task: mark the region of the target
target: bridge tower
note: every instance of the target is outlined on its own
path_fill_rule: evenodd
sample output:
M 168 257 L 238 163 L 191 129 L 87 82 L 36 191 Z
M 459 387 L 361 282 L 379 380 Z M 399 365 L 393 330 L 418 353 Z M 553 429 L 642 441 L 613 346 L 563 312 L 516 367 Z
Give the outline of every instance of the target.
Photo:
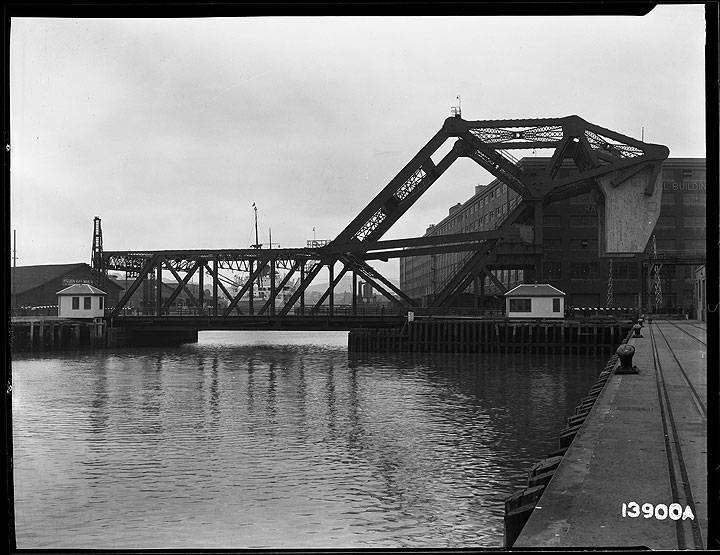
M 91 261 L 91 266 L 94 272 L 94 286 L 101 288 L 106 276 L 105 260 L 103 256 L 103 244 L 102 237 L 101 218 L 96 216 L 94 219 L 94 224 L 93 239 Z

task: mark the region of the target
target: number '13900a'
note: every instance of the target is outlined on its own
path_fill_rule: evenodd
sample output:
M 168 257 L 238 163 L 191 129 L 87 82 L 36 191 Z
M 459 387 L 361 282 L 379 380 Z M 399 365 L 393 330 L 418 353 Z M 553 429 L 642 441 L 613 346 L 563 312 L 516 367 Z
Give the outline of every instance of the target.
M 683 507 L 678 503 L 673 503 L 668 506 L 662 503 L 655 505 L 648 503 L 639 504 L 635 502 L 623 503 L 621 511 L 622 517 L 636 518 L 641 516 L 647 519 L 654 518 L 660 520 L 664 520 L 668 518 L 672 520 L 684 520 L 689 519 L 694 520 L 695 516 L 690 506 Z

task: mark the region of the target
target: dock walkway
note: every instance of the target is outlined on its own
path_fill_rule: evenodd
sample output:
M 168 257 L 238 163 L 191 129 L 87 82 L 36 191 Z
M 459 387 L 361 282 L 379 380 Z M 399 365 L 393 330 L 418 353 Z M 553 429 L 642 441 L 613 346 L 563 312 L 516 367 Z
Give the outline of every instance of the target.
M 611 375 L 583 426 L 571 444 L 513 547 L 646 547 L 652 549 L 704 549 L 707 536 L 707 462 L 706 329 L 704 323 L 695 321 L 656 320 L 642 328 L 642 338 L 631 338 L 629 343 L 637 349 L 632 363 L 639 368 L 639 374 Z M 674 503 L 671 514 L 677 518 L 679 504 L 683 517 L 673 519 L 666 510 Z M 695 518 L 689 518 L 688 506 Z

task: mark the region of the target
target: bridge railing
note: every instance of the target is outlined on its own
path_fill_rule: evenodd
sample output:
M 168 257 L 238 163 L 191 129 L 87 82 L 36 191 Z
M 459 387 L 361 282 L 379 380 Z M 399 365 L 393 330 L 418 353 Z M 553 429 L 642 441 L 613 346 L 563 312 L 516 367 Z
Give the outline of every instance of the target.
M 46 306 L 31 306 L 15 307 L 11 309 L 11 316 L 58 316 L 58 305 L 48 305 Z
M 454 316 L 477 317 L 504 317 L 504 310 L 494 309 L 483 309 L 471 307 L 454 307 L 444 308 L 416 307 L 409 310 L 400 310 L 396 306 L 381 304 L 361 305 L 353 309 L 353 305 L 334 305 L 332 309 L 326 305 L 316 308 L 307 305 L 302 312 L 299 307 L 295 307 L 285 318 L 302 317 L 313 317 L 324 318 L 328 317 L 379 318 L 407 317 L 410 311 L 416 318 L 431 317 L 450 317 Z M 212 307 L 206 307 L 204 311 L 196 307 L 172 307 L 161 309 L 161 317 L 192 317 L 203 316 L 212 318 Z M 155 317 L 156 313 L 154 308 L 124 308 L 118 316 L 123 317 Z M 267 312 L 261 315 L 251 314 L 245 309 L 236 308 L 229 317 L 254 317 L 264 318 L 273 317 Z M 105 313 L 109 315 L 112 309 L 110 306 Z M 218 313 L 222 314 L 225 308 L 219 308 Z

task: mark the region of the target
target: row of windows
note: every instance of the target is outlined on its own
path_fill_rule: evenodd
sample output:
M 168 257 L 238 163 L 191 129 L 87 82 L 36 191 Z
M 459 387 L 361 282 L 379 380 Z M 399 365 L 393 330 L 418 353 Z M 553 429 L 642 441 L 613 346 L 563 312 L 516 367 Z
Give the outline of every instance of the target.
M 509 301 L 509 312 L 523 312 L 528 313 L 532 312 L 532 300 L 529 298 L 510 298 Z M 553 298 L 553 312 L 560 312 L 560 298 Z
M 682 227 L 691 227 L 704 228 L 706 225 L 706 218 L 703 216 L 684 216 L 682 219 Z M 658 228 L 674 228 L 678 227 L 678 219 L 674 216 L 659 216 L 656 226 Z
M 591 263 L 580 262 L 569 264 L 570 277 L 576 279 L 596 279 L 600 270 L 597 263 Z M 617 262 L 613 264 L 613 279 L 637 279 L 639 275 L 638 265 L 630 262 Z M 548 280 L 554 280 L 563 279 L 562 262 L 557 261 L 545 262 L 543 269 L 545 276 Z
M 680 195 L 670 194 L 667 192 L 663 192 L 661 203 L 663 205 L 676 205 L 678 197 L 682 199 L 682 204 L 686 206 L 706 206 L 706 195 L 685 193 Z
M 485 224 L 489 224 L 492 218 L 505 214 L 508 210 L 507 204 L 514 199 L 517 195 L 514 191 L 509 191 L 506 185 L 502 183 L 500 185 L 493 188 L 489 193 L 485 194 L 478 200 L 472 204 L 451 220 L 443 224 L 438 228 L 437 232 L 441 234 L 456 231 L 456 228 L 462 220 L 473 220 L 476 222 L 475 229 L 479 229 L 478 222 Z M 482 208 L 491 203 L 494 199 L 499 199 L 500 204 L 495 200 L 494 205 L 489 211 L 483 211 Z M 476 218 L 471 217 L 478 212 L 487 212 Z M 462 231 L 469 231 L 473 226 L 472 224 L 466 228 Z
M 440 226 L 439 226 L 437 234 L 444 234 L 462 232 L 469 232 L 479 230 L 486 230 L 494 227 L 495 221 L 498 217 L 505 215 L 508 211 L 508 205 L 505 203 L 500 205 L 472 221 L 461 227 L 460 220 L 467 217 L 463 216 L 451 220 Z
M 92 310 L 92 297 L 83 297 L 83 306 L 84 310 Z M 80 297 L 72 297 L 72 310 L 80 310 Z M 103 310 L 104 298 L 102 297 L 97 297 L 99 302 L 98 308 Z

